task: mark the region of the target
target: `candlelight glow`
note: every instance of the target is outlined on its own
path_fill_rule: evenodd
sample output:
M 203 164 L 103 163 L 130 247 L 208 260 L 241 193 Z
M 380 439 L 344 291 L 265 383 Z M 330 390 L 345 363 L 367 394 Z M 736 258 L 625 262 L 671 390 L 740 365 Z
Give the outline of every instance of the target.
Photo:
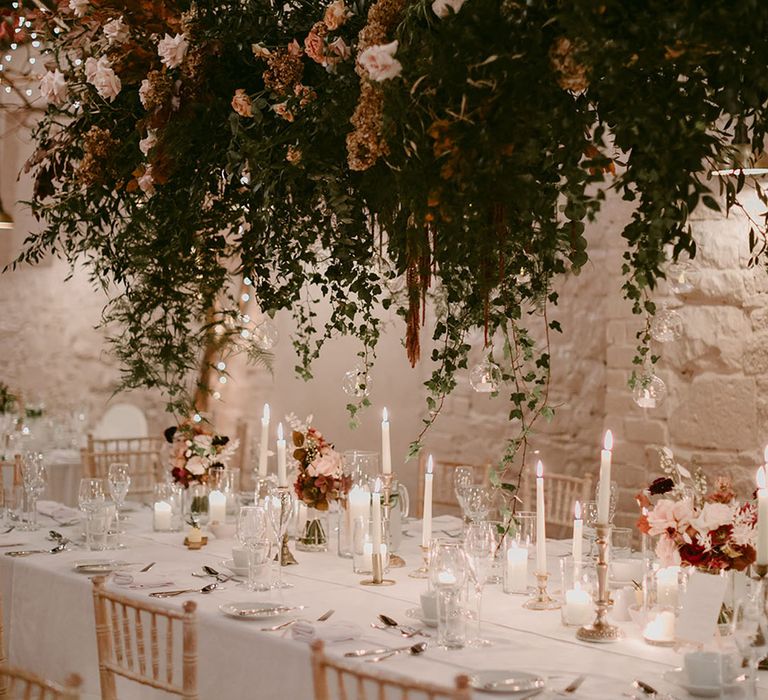
M 756 480 L 757 485 L 758 489 L 766 489 L 766 475 L 765 468 L 762 466 L 757 469 Z
M 282 423 L 278 423 L 277 435 L 277 439 L 280 441 L 284 440 L 284 436 Z
M 429 454 L 426 471 L 428 475 L 433 473 L 433 456 Z
M 379 494 L 381 492 L 382 488 L 382 482 L 380 478 L 377 478 L 374 484 L 374 492 L 375 494 Z
M 542 478 L 543 476 L 543 464 L 541 460 L 540 459 L 537 463 L 536 468 L 536 472 L 537 478 Z
M 768 445 L 766 445 L 766 447 L 764 451 L 764 460 L 767 464 L 768 462 Z
M 576 520 L 580 520 L 582 517 L 582 512 L 581 505 L 579 501 L 575 502 L 574 512 L 574 516 Z
M 268 421 L 270 420 L 270 408 L 268 403 L 264 403 L 263 414 L 263 420 Z
M 612 450 L 613 444 L 613 436 L 610 429 L 606 431 L 604 439 L 604 450 Z
M 386 407 L 383 410 L 383 422 L 388 422 L 388 411 Z

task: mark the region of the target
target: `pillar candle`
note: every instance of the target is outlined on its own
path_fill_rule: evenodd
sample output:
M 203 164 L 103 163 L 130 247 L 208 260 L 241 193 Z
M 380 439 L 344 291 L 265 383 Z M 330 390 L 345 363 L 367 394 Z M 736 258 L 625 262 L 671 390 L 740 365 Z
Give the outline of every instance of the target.
M 388 418 L 388 412 L 386 408 L 383 409 L 383 417 L 381 425 L 381 443 L 382 465 L 382 473 L 386 475 L 392 473 L 391 458 L 390 425 Z
M 265 402 L 263 410 L 263 416 L 261 420 L 261 436 L 259 448 L 259 460 L 258 469 L 260 478 L 267 476 L 268 460 L 269 428 L 270 420 L 270 407 Z
M 370 493 L 366 487 L 357 484 L 350 489 L 348 496 L 348 506 L 350 523 L 353 524 L 358 518 L 362 518 L 367 523 L 370 518 Z
M 656 599 L 657 605 L 662 606 L 676 607 L 678 602 L 679 576 L 680 567 L 676 566 L 671 566 L 657 570 L 656 575 Z
M 507 556 L 504 580 L 504 591 L 510 593 L 515 593 L 526 592 L 527 588 L 527 580 L 528 552 L 526 547 L 520 547 L 517 542 L 513 541 L 507 551 Z
M 433 480 L 433 468 L 434 464 L 432 455 L 429 455 L 427 465 L 424 481 L 423 516 L 422 539 L 422 547 L 428 548 L 432 537 L 432 502 Z
M 543 465 L 540 459 L 536 467 L 536 500 L 537 504 L 536 513 L 536 574 L 547 574 L 546 549 L 546 533 L 545 516 L 544 493 Z
M 607 430 L 604 439 L 604 448 L 601 452 L 601 462 L 599 478 L 599 484 L 597 524 L 602 525 L 608 525 L 610 517 L 611 474 L 611 469 L 613 438 L 611 430 Z
M 572 548 L 572 552 L 574 567 L 574 581 L 579 581 L 581 574 L 582 551 L 583 529 L 583 522 L 580 502 L 576 501 L 574 509 L 573 537 Z
M 153 523 L 155 531 L 171 531 L 172 508 L 170 504 L 164 501 L 160 501 L 154 504 L 154 514 Z
M 757 469 L 757 489 L 758 508 L 756 549 L 757 551 L 756 562 L 759 565 L 768 565 L 768 488 L 766 488 L 766 469 L 764 466 Z M 768 462 L 768 449 L 767 447 L 765 457 Z
M 562 618 L 566 625 L 584 625 L 590 623 L 594 617 L 594 607 L 592 599 L 588 592 L 582 589 L 578 580 L 572 589 L 565 591 L 565 603 L 563 609 Z
M 208 496 L 209 508 L 209 522 L 213 523 L 214 522 L 224 523 L 226 519 L 226 497 L 224 493 L 218 490 L 212 490 Z
M 286 463 L 286 442 L 284 438 L 282 423 L 279 422 L 277 434 L 277 456 L 278 478 L 278 486 L 287 486 Z
M 643 635 L 645 639 L 655 642 L 665 642 L 663 643 L 673 642 L 675 638 L 675 617 L 673 612 L 664 610 L 658 613 L 644 628 Z
M 381 503 L 381 496 L 382 484 L 381 480 L 377 478 L 375 483 L 373 492 L 371 496 L 372 514 L 372 531 L 371 535 L 373 552 L 381 552 L 382 540 L 382 526 Z

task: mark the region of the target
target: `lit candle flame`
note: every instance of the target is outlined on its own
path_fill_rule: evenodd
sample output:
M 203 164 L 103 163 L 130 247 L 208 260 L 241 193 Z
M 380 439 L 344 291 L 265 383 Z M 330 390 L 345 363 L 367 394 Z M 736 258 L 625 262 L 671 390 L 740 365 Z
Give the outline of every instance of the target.
M 582 517 L 582 511 L 580 502 L 577 500 L 575 503 L 574 511 L 574 515 L 576 520 L 580 520 Z
M 604 449 L 610 451 L 612 450 L 613 444 L 613 436 L 610 429 L 606 431 L 604 439 Z
M 428 474 L 432 474 L 433 472 L 433 456 L 429 455 L 427 463 L 426 473 Z
M 388 411 L 386 407 L 383 410 L 383 422 L 388 422 Z
M 756 480 L 757 485 L 759 489 L 766 489 L 766 475 L 765 468 L 762 466 L 757 469 Z
M 263 414 L 263 420 L 268 422 L 270 419 L 270 407 L 268 403 L 264 403 Z
M 278 426 L 277 433 L 277 437 L 278 441 L 283 441 L 284 439 L 283 427 L 282 423 L 279 423 Z
M 541 460 L 540 459 L 537 463 L 536 468 L 536 472 L 537 478 L 543 478 L 543 464 Z

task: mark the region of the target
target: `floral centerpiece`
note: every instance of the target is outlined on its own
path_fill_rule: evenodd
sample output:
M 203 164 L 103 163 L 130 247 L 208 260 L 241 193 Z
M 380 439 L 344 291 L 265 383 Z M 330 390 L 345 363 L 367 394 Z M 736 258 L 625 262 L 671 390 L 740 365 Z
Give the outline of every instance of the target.
M 316 511 L 324 512 L 348 490 L 350 485 L 350 478 L 344 475 L 342 457 L 317 429 L 310 426 L 312 415 L 302 424 L 293 416 L 288 416 L 287 421 L 292 428 L 293 456 L 298 465 L 298 472 L 294 486 L 296 495 L 309 509 L 306 525 L 297 543 L 297 548 L 315 551 L 324 550 L 327 546 L 327 537 L 321 519 Z
M 637 525 L 640 531 L 651 536 L 657 536 L 656 553 L 663 566 L 684 565 L 711 572 L 734 570 L 743 571 L 756 559 L 755 536 L 757 514 L 754 502 L 739 502 L 729 478 L 718 477 L 713 489 L 708 490 L 706 480 L 700 470 L 694 474 L 675 462 L 671 451 L 665 447 L 661 454 L 662 468 L 666 475 L 655 480 L 637 498 L 644 512 Z
M 16 412 L 18 405 L 18 396 L 12 391 L 8 385 L 3 382 L 0 382 L 0 414 L 10 414 Z

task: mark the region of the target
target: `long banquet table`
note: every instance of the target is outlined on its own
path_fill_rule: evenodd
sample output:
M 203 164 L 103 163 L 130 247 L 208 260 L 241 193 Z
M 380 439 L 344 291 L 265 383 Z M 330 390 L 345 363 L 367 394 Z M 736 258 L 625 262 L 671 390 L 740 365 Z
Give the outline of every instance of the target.
M 132 515 L 124 539 L 130 548 L 117 552 L 88 552 L 81 548 L 54 555 L 45 554 L 16 558 L 0 555 L 0 588 L 3 598 L 6 635 L 11 662 L 58 681 L 75 671 L 85 679 L 85 698 L 99 698 L 98 673 L 90 578 L 73 571 L 73 562 L 110 554 L 138 566 L 157 561 L 152 571 L 170 576 L 176 588 L 201 587 L 207 580 L 190 576 L 205 563 L 223 571 L 222 561 L 228 557 L 233 541 L 211 539 L 201 551 L 189 551 L 183 546 L 181 533 L 152 533 L 150 512 L 143 510 Z M 612 645 L 590 645 L 576 641 L 573 630 L 562 627 L 559 611 L 534 612 L 523 609 L 524 596 L 503 594 L 499 585 L 488 585 L 484 605 L 484 634 L 494 642 L 494 646 L 453 651 L 430 648 L 419 657 L 398 656 L 376 665 L 364 664 L 369 669 L 448 685 L 456 674 L 481 669 L 511 669 L 536 671 L 548 677 L 552 689 L 562 689 L 579 674 L 588 674 L 579 692 L 569 697 L 614 700 L 634 691 L 631 680 L 638 678 L 681 699 L 688 697 L 685 691 L 662 680 L 662 673 L 681 664 L 681 656 L 673 650 L 646 645 L 628 622 L 626 639 Z M 261 599 L 231 581 L 209 595 L 194 594 L 160 601 L 173 608 L 192 598 L 199 604 L 199 683 L 201 699 L 239 698 L 309 700 L 313 698 L 308 645 L 291 639 L 290 632 L 264 632 L 260 629 L 275 622 L 231 619 L 217 610 L 220 603 Z M 395 586 L 374 588 L 359 585 L 360 577 L 352 573 L 350 560 L 337 558 L 333 545 L 328 553 L 295 553 L 300 565 L 284 568 L 284 578 L 295 587 L 284 591 L 285 602 L 307 606 L 301 615 L 313 620 L 330 608 L 336 609 L 331 622 L 355 622 L 361 627 L 361 639 L 326 645 L 329 653 L 336 656 L 355 648 L 402 644 L 402 636 L 370 628 L 378 613 L 385 613 L 402 622 L 414 623 L 404 613 L 416 605 L 426 582 L 409 578 L 407 573 L 418 564 L 418 537 L 405 537 L 402 552 L 408 566 L 388 573 L 397 582 Z M 43 545 L 48 528 L 56 525 L 42 517 L 43 530 L 35 533 L 10 533 L 0 537 L 0 546 L 14 542 Z M 117 685 L 120 699 L 168 697 L 134 684 Z M 550 571 L 556 571 L 555 555 L 565 552 L 564 544 L 555 542 L 551 548 Z M 129 595 L 144 598 L 149 591 L 120 589 Z M 761 674 L 761 696 L 768 697 L 766 673 Z M 80 528 L 56 528 L 75 539 Z M 558 697 L 549 691 L 538 697 Z

